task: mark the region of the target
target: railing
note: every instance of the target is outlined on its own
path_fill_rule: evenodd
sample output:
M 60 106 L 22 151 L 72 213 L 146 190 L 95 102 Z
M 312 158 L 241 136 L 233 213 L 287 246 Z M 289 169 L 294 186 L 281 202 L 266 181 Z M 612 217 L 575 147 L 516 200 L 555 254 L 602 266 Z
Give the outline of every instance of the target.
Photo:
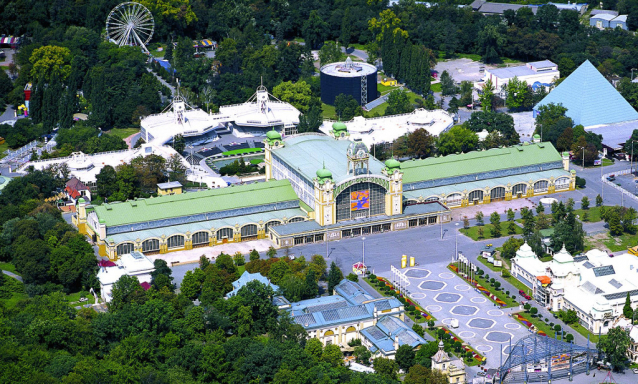
M 631 169 L 627 169 L 625 170 L 617 171 L 605 174 L 601 177 L 601 181 L 605 184 L 606 184 L 612 187 L 618 191 L 624 196 L 625 195 L 630 197 L 636 201 L 638 201 L 638 196 L 637 196 L 623 188 L 607 180 L 608 177 L 612 175 L 622 175 L 631 174 Z

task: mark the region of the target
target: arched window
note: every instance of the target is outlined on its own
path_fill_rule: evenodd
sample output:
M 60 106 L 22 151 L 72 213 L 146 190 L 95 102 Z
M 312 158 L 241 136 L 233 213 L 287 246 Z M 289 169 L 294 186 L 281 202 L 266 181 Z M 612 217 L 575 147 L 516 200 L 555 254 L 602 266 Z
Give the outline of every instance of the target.
M 491 201 L 499 201 L 504 199 L 505 197 L 505 188 L 503 187 L 496 187 L 491 189 L 490 196 Z
M 477 201 L 478 202 L 482 202 L 483 198 L 483 191 L 481 190 L 475 190 L 471 192 L 470 193 L 468 199 L 470 203 Z
M 217 231 L 217 240 L 221 240 L 225 238 L 228 239 L 233 239 L 233 234 L 234 232 L 232 228 L 222 228 Z
M 462 195 L 459 193 L 455 193 L 447 196 L 446 201 L 446 205 L 451 206 L 453 206 L 460 205 L 462 201 Z
M 246 225 L 241 228 L 241 237 L 244 238 L 257 236 L 257 225 L 253 224 L 248 224 L 250 225 Z
M 120 255 L 132 253 L 134 250 L 134 244 L 129 242 L 125 243 L 123 243 L 118 245 L 116 249 L 117 255 Z
M 570 179 L 567 177 L 563 177 L 556 179 L 555 184 L 556 190 L 568 189 L 570 185 Z
M 299 222 L 305 221 L 306 220 L 302 217 L 295 217 L 289 220 L 290 223 Z
M 154 252 L 158 252 L 159 250 L 159 240 L 157 239 L 151 239 L 144 241 L 142 244 L 142 251 L 143 253 Z
M 199 231 L 201 232 L 197 232 L 192 235 L 192 242 L 193 246 L 198 245 L 207 245 L 209 242 L 209 233 L 205 231 Z
M 265 232 L 268 233 L 268 230 L 272 227 L 274 227 L 282 224 L 281 221 L 275 220 L 274 220 L 267 222 L 265 225 Z
M 539 180 L 541 181 L 537 181 L 534 185 L 534 192 L 537 193 L 545 192 L 548 190 L 548 186 L 549 182 L 546 180 Z
M 517 184 L 513 186 L 512 191 L 513 198 L 514 197 L 518 197 L 519 193 L 520 195 L 524 195 L 526 194 L 527 184 L 520 183 L 522 184 Z
M 184 247 L 184 236 L 182 235 L 176 235 L 169 237 L 167 240 L 167 245 L 168 249 L 171 249 Z
M 425 202 L 432 202 L 439 201 L 439 197 L 435 196 L 431 196 L 433 197 L 427 197 L 429 198 L 425 199 Z

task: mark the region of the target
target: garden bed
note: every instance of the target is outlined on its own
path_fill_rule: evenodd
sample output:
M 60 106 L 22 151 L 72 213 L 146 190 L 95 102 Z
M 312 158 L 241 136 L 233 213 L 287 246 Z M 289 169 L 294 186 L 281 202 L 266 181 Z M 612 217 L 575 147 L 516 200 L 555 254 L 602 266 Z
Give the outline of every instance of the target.
M 420 313 L 420 315 L 416 315 L 406 310 L 405 313 L 416 323 L 423 323 L 430 320 L 437 321 L 434 317 L 425 311 L 419 304 L 408 297 L 405 297 L 397 291 L 390 281 L 384 278 L 376 275 L 376 279 L 366 278 L 365 280 L 378 292 L 383 296 L 386 297 L 394 296 L 401 301 L 401 299 L 405 300 L 405 306 L 409 305 L 414 307 L 416 311 Z M 378 282 L 382 282 L 384 287 L 390 288 L 388 290 L 380 288 Z
M 469 237 L 473 240 L 476 241 L 496 238 L 492 236 L 492 230 L 494 226 L 491 224 L 486 224 L 482 226 L 475 226 L 468 228 L 464 228 L 460 229 L 461 233 Z M 515 234 L 509 234 L 508 229 L 509 221 L 504 221 L 500 223 L 501 231 L 501 237 L 507 237 L 518 234 L 522 234 L 523 232 L 522 227 L 515 225 Z M 479 228 L 483 228 L 484 233 L 482 238 L 479 238 L 478 232 Z
M 501 290 L 490 291 L 490 282 L 485 280 L 485 278 L 477 275 L 471 280 L 462 274 L 458 272 L 458 268 L 455 264 L 451 264 L 447 267 L 458 276 L 465 280 L 469 284 L 477 289 L 487 297 L 494 303 L 501 307 L 508 308 L 518 306 L 517 301 Z

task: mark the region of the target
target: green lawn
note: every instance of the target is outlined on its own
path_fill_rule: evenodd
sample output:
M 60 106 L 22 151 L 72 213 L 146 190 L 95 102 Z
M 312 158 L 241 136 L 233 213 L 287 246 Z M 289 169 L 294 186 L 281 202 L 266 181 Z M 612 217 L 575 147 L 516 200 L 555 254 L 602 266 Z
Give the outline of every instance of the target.
M 455 55 L 458 58 L 466 58 L 470 59 L 474 61 L 481 61 L 481 55 L 477 54 L 471 54 L 459 53 Z
M 239 149 L 223 152 L 222 155 L 235 155 L 247 153 L 252 153 L 261 152 L 264 150 L 261 148 L 245 148 L 243 149 Z
M 388 92 L 400 88 L 396 86 L 386 86 L 380 83 L 377 84 L 377 89 L 380 94 L 382 95 Z
M 0 262 L 0 270 L 3 270 L 8 271 L 19 275 L 21 274 L 17 273 L 14 265 L 10 263 L 6 262 Z
M 335 107 L 334 106 L 323 103 L 322 104 L 322 115 L 324 119 L 331 119 L 335 120 L 337 119 Z
M 578 216 L 581 221 L 583 221 L 583 217 L 585 212 L 589 213 L 588 214 L 588 221 L 586 222 L 597 222 L 602 220 L 601 216 L 600 215 L 600 208 L 602 207 L 590 206 L 591 207 L 587 210 L 580 209 L 576 210 L 574 210 L 574 214 Z M 592 203 L 590 200 L 590 205 Z
M 7 155 L 5 155 L 5 151 L 9 149 L 8 145 L 5 140 L 5 142 L 2 144 L 0 144 L 0 158 L 1 158 Z
M 436 93 L 441 92 L 441 83 L 439 82 L 440 83 L 431 84 L 430 89 L 431 91 Z
M 612 252 L 627 251 L 628 248 L 638 245 L 638 234 L 629 234 L 625 233 L 616 237 L 609 235 L 609 238 L 603 242 L 608 249 Z
M 257 159 L 252 159 L 251 158 L 250 163 L 254 165 L 258 165 L 262 163 L 263 161 L 264 163 L 264 159 L 263 158 L 259 158 Z
M 542 331 L 548 335 L 546 336 L 553 338 L 555 337 L 555 333 L 552 327 L 548 324 L 541 320 L 537 317 L 532 317 L 530 313 L 524 312 L 520 314 L 527 320 L 533 324 L 536 329 Z M 517 317 L 513 316 L 513 319 L 520 323 L 525 327 L 528 327 L 520 321 Z M 568 329 L 564 331 L 569 333 Z M 552 322 L 553 317 L 549 321 Z
M 463 228 L 459 231 L 469 237 L 475 241 L 480 240 L 478 232 L 479 226 L 474 226 L 467 229 Z M 487 224 L 482 227 L 484 231 L 483 238 L 481 239 L 489 239 L 494 238 L 492 235 L 493 224 Z M 504 221 L 500 223 L 501 231 L 501 237 L 509 236 L 508 229 L 509 221 Z M 522 229 L 517 225 L 515 225 L 516 230 L 515 234 L 522 234 Z
M 85 292 L 82 296 L 80 292 L 75 292 L 77 293 L 72 293 L 67 295 L 67 301 L 73 306 L 83 305 L 88 303 L 92 304 L 96 303 L 93 295 L 87 292 Z M 85 297 L 90 300 L 87 301 L 89 302 L 85 302 L 79 303 L 79 299 L 83 296 Z
M 510 296 L 508 296 L 502 288 L 498 290 L 491 285 L 489 281 L 484 278 L 485 274 L 482 276 L 474 276 L 477 283 L 488 290 L 493 294 L 499 299 L 506 303 L 506 306 L 503 308 L 508 308 L 515 307 L 519 305 L 517 301 Z M 496 301 L 488 297 L 488 299 L 495 303 Z M 459 277 L 463 278 L 462 276 L 455 272 Z M 514 294 L 516 292 L 510 292 L 510 294 Z M 465 281 L 470 284 L 468 280 Z M 454 272 L 450 267 L 449 269 Z M 494 276 L 490 276 L 491 279 Z
M 237 269 L 240 276 L 245 272 L 245 267 L 243 264 L 242 266 L 238 266 Z
M 527 292 L 529 288 L 514 277 L 510 275 L 509 277 L 505 277 L 503 278 L 516 288 Z M 501 276 L 501 271 L 505 269 L 502 267 L 497 267 L 490 263 L 486 259 L 482 257 L 478 257 L 478 260 L 492 271 L 497 273 Z M 515 292 L 510 292 L 510 294 L 518 294 Z M 503 263 L 509 263 L 506 259 Z
M 110 130 L 104 132 L 107 134 L 116 136 L 122 139 L 124 139 L 140 131 L 140 129 L 138 128 L 113 128 Z

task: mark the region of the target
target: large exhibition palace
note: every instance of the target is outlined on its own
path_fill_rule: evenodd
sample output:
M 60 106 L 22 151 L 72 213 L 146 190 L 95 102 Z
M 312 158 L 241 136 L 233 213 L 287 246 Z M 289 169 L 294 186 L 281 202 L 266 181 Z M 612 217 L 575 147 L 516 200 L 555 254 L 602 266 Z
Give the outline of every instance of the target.
M 383 163 L 372 157 L 362 141 L 350 141 L 346 125 L 337 121 L 329 135 L 310 133 L 289 136 L 285 139 L 276 131 L 269 131 L 265 140 L 266 182 L 160 197 L 92 206 L 79 199 L 76 222 L 81 231 L 90 235 L 97 242 L 101 254 L 115 260 L 120 255 L 136 251 L 146 254 L 161 253 L 247 240 L 268 238 L 278 247 L 342 238 L 429 225 L 451 220 L 450 209 L 570 190 L 575 188 L 575 171 L 569 171 L 568 154 L 560 155 L 550 143 L 539 143 L 402 162 L 391 159 Z

